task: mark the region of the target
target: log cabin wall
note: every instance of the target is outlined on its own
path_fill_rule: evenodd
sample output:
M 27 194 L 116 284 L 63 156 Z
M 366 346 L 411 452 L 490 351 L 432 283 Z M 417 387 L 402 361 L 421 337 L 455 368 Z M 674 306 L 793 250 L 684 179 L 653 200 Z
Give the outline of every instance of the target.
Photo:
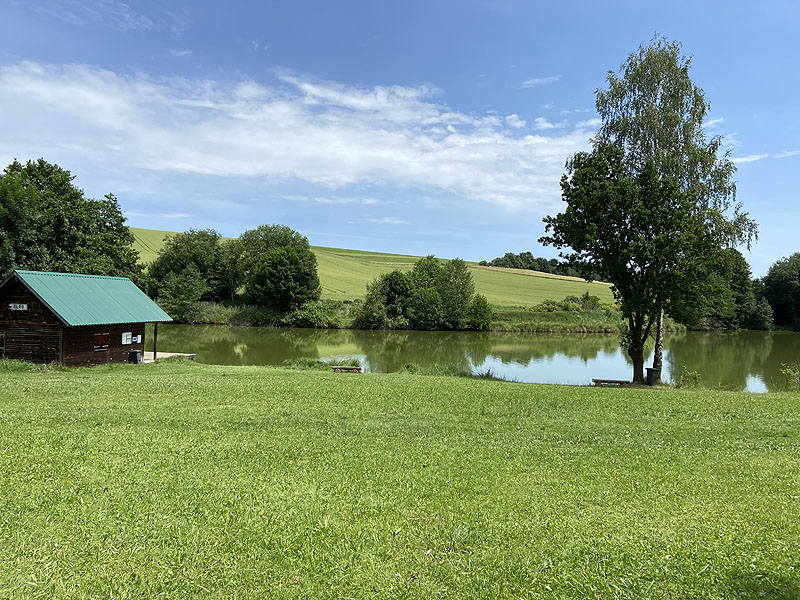
M 68 366 L 87 366 L 108 363 L 128 362 L 131 351 L 136 350 L 144 351 L 144 341 L 145 327 L 143 323 L 130 324 L 98 325 L 63 328 L 63 365 Z M 95 347 L 96 338 L 94 334 L 108 334 L 108 347 Z M 127 332 L 131 333 L 133 337 L 140 336 L 141 342 L 136 342 L 129 344 L 122 344 L 123 335 Z
M 59 360 L 60 353 L 61 323 L 57 316 L 19 281 L 13 277 L 0 291 L 0 344 L 4 357 L 39 363 L 50 363 Z M 10 305 L 25 306 L 24 310 L 12 310 Z

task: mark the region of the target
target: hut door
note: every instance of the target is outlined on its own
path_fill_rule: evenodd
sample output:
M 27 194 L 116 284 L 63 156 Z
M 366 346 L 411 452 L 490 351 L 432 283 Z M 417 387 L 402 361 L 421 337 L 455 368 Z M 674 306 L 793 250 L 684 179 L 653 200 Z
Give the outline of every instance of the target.
M 5 357 L 5 351 L 6 335 L 5 331 L 0 331 L 0 359 L 6 358 Z

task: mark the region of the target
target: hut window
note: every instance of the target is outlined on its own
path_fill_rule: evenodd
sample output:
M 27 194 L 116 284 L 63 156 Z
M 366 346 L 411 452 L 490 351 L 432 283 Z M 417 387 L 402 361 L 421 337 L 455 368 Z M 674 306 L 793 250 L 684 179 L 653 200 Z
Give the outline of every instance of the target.
M 100 350 L 107 349 L 109 345 L 109 341 L 110 335 L 108 332 L 95 332 L 94 337 L 94 350 Z
M 126 332 L 122 333 L 122 338 L 121 343 L 124 345 L 128 345 L 132 343 L 132 332 Z

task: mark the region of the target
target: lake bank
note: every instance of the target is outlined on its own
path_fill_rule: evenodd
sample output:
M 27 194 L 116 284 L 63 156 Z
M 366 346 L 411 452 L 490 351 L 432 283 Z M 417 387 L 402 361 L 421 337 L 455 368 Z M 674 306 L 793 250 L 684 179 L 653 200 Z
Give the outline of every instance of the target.
M 337 375 L 326 372 L 165 362 L 158 365 L 120 365 L 29 373 L 3 373 L 0 474 L 3 496 L 0 589 L 11 597 L 32 595 L 72 598 L 112 595 L 122 597 L 347 597 L 550 598 L 601 597 L 758 597 L 792 589 L 800 544 L 799 484 L 793 474 L 800 455 L 798 395 L 639 389 L 568 388 L 408 375 Z
M 292 327 L 316 329 L 353 329 L 355 318 L 362 305 L 361 300 L 320 300 L 289 314 L 281 314 L 264 307 L 252 305 L 231 305 L 209 302 L 200 303 L 190 323 L 183 324 L 208 325 L 228 325 L 240 327 Z M 624 327 L 620 311 L 615 307 L 605 305 L 595 309 L 582 310 L 573 305 L 572 310 L 563 310 L 558 306 L 562 302 L 548 301 L 545 305 L 523 306 L 493 306 L 494 316 L 488 330 L 497 332 L 518 333 L 620 333 Z M 674 332 L 685 331 L 686 327 L 667 318 L 665 322 L 666 331 Z
M 251 328 L 216 326 L 162 325 L 159 329 L 159 350 L 195 353 L 199 362 L 229 365 L 280 365 L 287 361 L 347 358 L 358 359 L 370 372 L 399 372 L 409 366 L 424 370 L 482 373 L 520 382 L 590 385 L 592 378 L 631 379 L 630 359 L 620 347 L 618 335 L 548 334 L 464 332 L 325 330 L 290 328 Z M 760 392 L 785 389 L 779 365 L 800 362 L 800 334 L 791 332 L 740 332 L 687 332 L 668 335 L 665 342 L 664 381 L 676 383 L 685 371 L 697 372 L 700 386 Z M 147 349 L 152 351 L 152 335 L 150 331 L 146 337 Z

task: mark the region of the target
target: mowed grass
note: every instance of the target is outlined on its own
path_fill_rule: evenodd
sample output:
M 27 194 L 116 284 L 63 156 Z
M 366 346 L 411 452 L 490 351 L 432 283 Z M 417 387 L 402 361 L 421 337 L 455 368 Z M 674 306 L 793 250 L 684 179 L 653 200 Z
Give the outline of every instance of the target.
M 574 278 L 564 277 L 532 271 L 482 267 L 470 262 L 477 292 L 486 296 L 490 303 L 500 306 L 526 306 L 536 304 L 546 299 L 560 300 L 569 295 L 581 295 L 587 291 L 607 302 L 614 301 L 608 284 L 597 282 L 590 283 Z M 367 283 L 382 273 L 396 269 L 409 270 L 420 257 L 413 256 L 321 247 L 312 247 L 318 259 L 318 272 L 322 288 L 322 298 L 336 300 L 354 300 L 364 298 Z M 135 246 L 139 252 L 142 262 L 152 262 L 166 235 L 175 235 L 171 232 L 131 228 L 137 240 Z
M 0 414 L 0 597 L 7 598 L 752 598 L 797 599 L 800 562 L 800 399 L 799 395 L 560 387 L 406 375 L 349 375 L 257 367 L 229 367 L 167 362 L 158 365 L 105 367 L 44 372 L 1 372 Z

